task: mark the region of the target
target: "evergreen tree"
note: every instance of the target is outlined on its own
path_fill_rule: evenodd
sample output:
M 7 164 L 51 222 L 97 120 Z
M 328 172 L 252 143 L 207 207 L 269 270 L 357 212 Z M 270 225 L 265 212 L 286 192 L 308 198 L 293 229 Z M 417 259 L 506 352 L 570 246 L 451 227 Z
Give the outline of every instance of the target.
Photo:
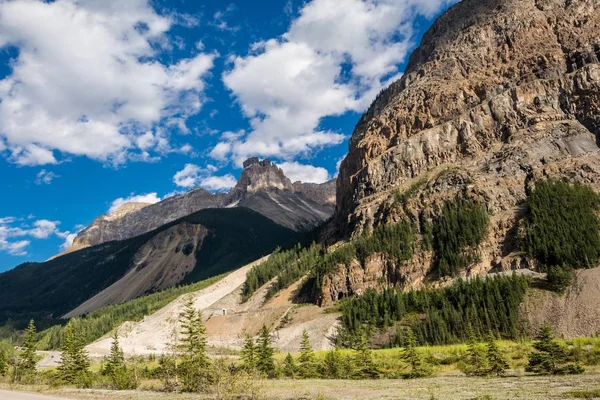
M 424 377 L 430 375 L 430 371 L 425 367 L 422 359 L 416 348 L 417 344 L 415 335 L 411 328 L 409 329 L 406 336 L 406 345 L 404 349 L 401 354 L 403 361 L 407 363 L 410 368 L 410 372 L 405 376 L 408 378 L 415 378 Z
M 119 345 L 118 331 L 116 329 L 111 340 L 113 340 L 111 346 L 110 353 L 106 360 L 106 364 L 104 368 L 104 373 L 110 376 L 114 375 L 117 370 L 121 368 L 125 367 L 125 360 L 123 352 Z
M 301 353 L 299 359 L 299 372 L 301 377 L 305 379 L 311 378 L 315 377 L 317 373 L 316 369 L 314 353 L 312 347 L 310 343 L 310 339 L 307 331 L 305 329 L 303 332 L 300 348 Z
M 335 350 L 328 351 L 325 356 L 323 362 L 323 377 L 330 379 L 344 379 L 350 376 L 350 367 L 345 361 L 345 359 L 338 349 L 333 349 Z
M 495 375 L 500 376 L 508 369 L 509 365 L 501 354 L 499 349 L 492 334 L 488 334 L 486 359 L 488 366 L 488 373 Z
M 119 344 L 118 335 L 116 329 L 113 335 L 110 353 L 106 360 L 106 363 L 102 372 L 109 377 L 113 389 L 119 390 L 134 389 L 137 387 L 137 380 L 134 373 L 133 375 L 126 366 L 124 354 Z
M 297 368 L 293 357 L 289 352 L 283 362 L 283 373 L 285 377 L 291 378 L 295 378 Z
M 183 309 L 180 315 L 179 321 L 181 325 L 179 349 L 181 353 L 181 374 L 182 390 L 188 392 L 199 392 L 207 389 L 212 380 L 211 364 L 206 352 L 206 347 L 205 328 L 202 319 L 202 313 L 194 308 L 193 296 L 188 296 L 185 300 Z
M 85 344 L 83 336 L 78 328 L 77 320 L 74 319 L 69 322 L 64 329 L 63 340 L 63 344 L 61 348 L 61 361 L 58 370 L 63 381 L 70 384 L 76 384 L 79 386 L 87 387 L 91 384 L 89 372 L 90 361 L 87 353 L 84 348 Z
M 467 352 L 460 369 L 468 376 L 481 376 L 485 375 L 487 371 L 486 358 L 476 338 L 473 330 L 470 324 L 467 326 L 468 342 Z
M 565 349 L 555 340 L 552 330 L 548 325 L 544 325 L 540 331 L 533 345 L 535 351 L 530 354 L 529 362 L 526 368 L 526 372 L 533 372 L 539 374 L 573 374 L 582 373 L 583 369 L 580 365 L 568 363 L 567 355 Z
M 241 358 L 243 362 L 244 368 L 249 371 L 254 371 L 256 367 L 256 347 L 252 336 L 248 334 L 246 337 L 243 349 L 242 350 Z
M 6 353 L 2 350 L 0 350 L 0 377 L 5 376 L 7 372 L 8 366 L 8 359 Z
M 32 380 L 36 373 L 36 328 L 33 320 L 30 320 L 28 327 L 25 331 L 21 353 L 19 354 L 19 358 L 17 370 L 16 379 L 20 381 L 24 379 L 28 380 Z
M 256 350 L 257 351 L 256 364 L 258 371 L 269 377 L 274 377 L 275 373 L 274 350 L 272 344 L 272 339 L 271 334 L 268 328 L 264 324 L 259 336 L 258 343 Z
M 354 347 L 355 353 L 352 365 L 355 377 L 360 378 L 378 378 L 379 372 L 372 358 L 372 353 L 369 347 L 366 334 L 363 332 L 359 337 Z

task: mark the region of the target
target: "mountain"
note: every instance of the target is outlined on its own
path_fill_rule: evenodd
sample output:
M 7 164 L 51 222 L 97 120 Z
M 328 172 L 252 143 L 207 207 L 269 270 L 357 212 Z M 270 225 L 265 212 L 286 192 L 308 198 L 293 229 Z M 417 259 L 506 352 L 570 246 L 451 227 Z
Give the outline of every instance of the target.
M 228 194 L 208 192 L 200 187 L 181 195 L 173 196 L 155 204 L 137 203 L 126 203 L 114 212 L 96 218 L 91 225 L 79 232 L 68 252 L 116 240 L 122 240 L 146 233 L 170 222 L 203 209 L 241 207 L 253 209 L 281 225 L 296 231 L 307 231 L 323 222 L 332 216 L 335 205 L 335 185 L 333 180 L 323 184 L 292 182 L 285 176 L 282 170 L 270 161 L 252 158 L 243 163 L 244 168 L 237 184 Z
M 27 319 L 33 317 L 41 321 L 49 317 L 57 318 L 65 314 L 69 316 L 82 315 L 105 305 L 120 303 L 147 293 L 158 291 L 177 284 L 196 281 L 232 270 L 272 252 L 276 247 L 291 245 L 297 240 L 297 233 L 276 223 L 254 211 L 242 207 L 229 209 L 204 209 L 160 227 L 150 232 L 121 241 L 112 241 L 78 250 L 43 263 L 27 263 L 0 275 L 0 321 Z
M 280 224 L 297 231 L 308 231 L 329 218 L 333 214 L 335 203 L 333 181 L 322 184 L 307 184 L 299 182 L 292 184 L 291 180 L 284 175 L 283 171 L 272 162 L 267 159 L 261 161 L 257 158 L 252 158 L 243 163 L 244 169 L 237 184 L 228 195 L 223 203 L 225 207 L 244 207 L 252 209 Z
M 386 223 L 408 220 L 416 227 L 418 238 L 432 238 L 432 223 L 439 221 L 445 205 L 459 198 L 482 205 L 489 218 L 489 228 L 473 250 L 473 261 L 458 272 L 462 275 L 486 274 L 491 271 L 536 267 L 540 263 L 520 251 L 519 236 L 526 213 L 525 202 L 539 179 L 551 178 L 600 188 L 600 3 L 592 0 L 567 1 L 543 0 L 464 0 L 440 17 L 425 34 L 419 48 L 412 54 L 403 77 L 381 93 L 360 120 L 352 134 L 347 157 L 343 160 L 337 182 L 337 202 L 333 225 L 341 238 L 357 238 L 364 232 Z M 435 278 L 435 262 L 440 263 L 441 255 L 426 242 L 409 261 L 400 265 L 379 253 L 370 259 L 341 265 L 324 280 L 322 297 L 331 301 L 352 293 L 361 293 L 365 288 L 399 284 L 404 287 L 412 287 Z

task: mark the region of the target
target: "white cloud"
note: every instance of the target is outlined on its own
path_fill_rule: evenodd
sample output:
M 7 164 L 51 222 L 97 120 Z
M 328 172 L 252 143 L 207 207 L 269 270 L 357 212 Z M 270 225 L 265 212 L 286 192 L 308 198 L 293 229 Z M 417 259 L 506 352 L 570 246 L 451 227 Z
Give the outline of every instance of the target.
M 179 171 L 174 175 L 173 180 L 174 184 L 179 187 L 190 188 L 196 186 L 200 180 L 200 176 L 203 170 L 198 166 L 194 164 L 186 164 L 183 170 Z
M 213 191 L 220 191 L 227 190 L 235 186 L 238 180 L 231 174 L 227 174 L 222 176 L 210 176 L 203 178 L 200 182 L 200 186 L 208 190 Z
M 342 115 L 348 111 L 363 111 L 380 90 L 400 76 L 399 65 L 407 59 L 409 49 L 414 45 L 414 23 L 418 16 L 431 17 L 445 5 L 457 0 L 314 0 L 304 5 L 286 33 L 281 37 L 253 44 L 249 55 L 231 57 L 232 67 L 223 74 L 223 81 L 235 96 L 251 126 L 251 131 L 240 138 L 234 139 L 223 137 L 210 153 L 216 160 L 231 159 L 239 165 L 248 156 L 274 157 L 292 161 L 300 154 L 307 154 L 326 146 L 337 145 L 343 141 L 344 135 L 322 129 L 320 125 L 323 117 Z
M 128 197 L 124 198 L 123 197 L 113 200 L 109 209 L 109 213 L 115 212 L 118 208 L 127 203 L 145 203 L 154 204 L 162 200 L 155 191 L 151 193 L 143 194 L 138 195 L 132 194 Z
M 317 167 L 310 165 L 302 164 L 295 162 L 284 162 L 277 165 L 282 169 L 284 173 L 292 182 L 299 181 L 306 183 L 324 183 L 331 179 L 330 175 L 326 169 L 321 167 Z
M 63 244 L 61 244 L 60 249 L 63 251 L 69 249 L 73 244 L 74 240 L 79 232 L 80 231 L 73 233 L 67 233 L 64 237 L 65 240 Z
M 219 176 L 213 175 L 217 170 L 216 166 L 210 165 L 204 168 L 194 164 L 186 164 L 184 168 L 176 173 L 173 178 L 173 182 L 179 187 L 187 188 L 191 188 L 199 186 L 212 191 L 220 191 L 228 189 L 234 186 L 237 182 L 236 178 L 230 174 Z
M 57 0 L 53 2 L 26 0 L 0 1 L 0 47 L 17 46 L 20 53 L 11 63 L 12 73 L 0 82 L 0 136 L 10 153 L 9 160 L 22 165 L 54 164 L 61 154 L 78 155 L 116 164 L 125 162 L 129 159 L 153 160 L 148 151 L 160 154 L 169 148 L 155 136 L 148 136 L 148 131 L 158 131 L 161 126 L 168 126 L 171 119 L 179 119 L 178 126 L 185 126 L 186 118 L 198 112 L 203 103 L 204 77 L 213 65 L 214 54 L 199 53 L 169 65 L 161 64 L 157 59 L 160 50 L 170 45 L 166 33 L 174 23 L 181 23 L 180 17 L 159 15 L 146 0 L 107 1 L 103 0 Z
M 40 240 L 49 238 L 55 236 L 62 238 L 68 238 L 71 233 L 69 231 L 63 232 L 58 227 L 60 221 L 53 221 L 45 219 L 37 220 L 31 225 L 25 224 L 21 224 L 22 220 L 12 217 L 0 218 L 0 250 L 16 256 L 23 256 L 27 255 L 27 248 L 32 242 L 23 238 L 27 237 Z
M 42 169 L 36 176 L 36 180 L 35 181 L 36 185 L 49 184 L 55 179 L 60 177 L 60 175 L 58 175 L 51 171 L 47 171 L 46 169 Z

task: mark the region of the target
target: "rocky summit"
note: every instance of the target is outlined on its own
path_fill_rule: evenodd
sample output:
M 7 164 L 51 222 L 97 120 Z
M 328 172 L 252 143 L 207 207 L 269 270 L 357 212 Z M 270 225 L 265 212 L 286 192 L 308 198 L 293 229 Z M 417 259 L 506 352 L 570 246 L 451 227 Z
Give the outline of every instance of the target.
M 356 237 L 376 226 L 410 217 L 413 221 L 436 212 L 443 202 L 460 194 L 485 204 L 490 216 L 490 230 L 480 247 L 480 261 L 470 269 L 470 273 L 486 273 L 491 270 L 527 267 L 533 262 L 520 254 L 516 238 L 524 212 L 523 203 L 536 179 L 551 177 L 580 182 L 600 189 L 600 3 L 593 0 L 464 0 L 439 18 L 426 33 L 420 46 L 412 55 L 403 77 L 381 93 L 361 119 L 350 140 L 349 153 L 342 163 L 337 183 L 337 202 L 334 225 L 339 237 Z M 363 268 L 345 268 L 330 280 L 327 295 L 334 301 L 343 291 L 352 292 L 388 279 L 409 286 L 423 281 L 431 267 L 431 254 L 420 250 L 406 268 L 389 276 L 389 260 L 370 259 Z
M 229 193 L 211 193 L 199 187 L 184 194 L 170 197 L 156 204 L 138 203 L 126 203 L 114 212 L 96 218 L 93 223 L 77 235 L 69 252 L 111 241 L 128 239 L 151 231 L 159 227 L 200 210 L 209 208 L 242 207 L 253 209 L 283 226 L 298 231 L 306 231 L 330 218 L 334 211 L 335 201 L 335 181 L 319 184 L 297 182 L 293 183 L 285 175 L 281 169 L 268 159 L 262 161 L 257 158 L 250 158 L 243 164 L 244 168 L 237 184 Z

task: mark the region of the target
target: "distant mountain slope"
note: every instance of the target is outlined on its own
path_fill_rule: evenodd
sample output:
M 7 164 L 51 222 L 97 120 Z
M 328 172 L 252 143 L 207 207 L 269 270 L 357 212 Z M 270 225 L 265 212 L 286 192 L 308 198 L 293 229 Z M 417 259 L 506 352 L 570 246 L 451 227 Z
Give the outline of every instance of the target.
M 110 242 L 76 251 L 43 263 L 27 263 L 0 275 L 0 323 L 10 319 L 16 320 L 34 317 L 41 319 L 49 317 L 57 318 L 87 302 L 70 315 L 85 313 L 104 305 L 122 302 L 140 295 L 165 288 L 184 281 L 189 282 L 216 275 L 236 268 L 271 252 L 278 246 L 292 243 L 298 237 L 295 232 L 279 225 L 256 212 L 243 208 L 228 209 L 205 209 L 161 227 L 153 231 L 127 240 Z M 94 301 L 85 302 L 94 296 Z
M 335 184 L 333 180 L 322 184 L 296 182 L 292 183 L 273 162 L 252 157 L 244 163 L 244 168 L 237 184 L 228 194 L 220 193 L 211 193 L 201 188 L 194 189 L 184 194 L 173 196 L 155 204 L 133 203 L 126 203 L 114 212 L 100 216 L 78 234 L 71 248 L 64 253 L 115 240 L 122 240 L 143 234 L 175 220 L 203 209 L 243 207 L 253 209 L 281 225 L 297 231 L 308 231 L 329 218 L 333 213 L 335 205 Z

